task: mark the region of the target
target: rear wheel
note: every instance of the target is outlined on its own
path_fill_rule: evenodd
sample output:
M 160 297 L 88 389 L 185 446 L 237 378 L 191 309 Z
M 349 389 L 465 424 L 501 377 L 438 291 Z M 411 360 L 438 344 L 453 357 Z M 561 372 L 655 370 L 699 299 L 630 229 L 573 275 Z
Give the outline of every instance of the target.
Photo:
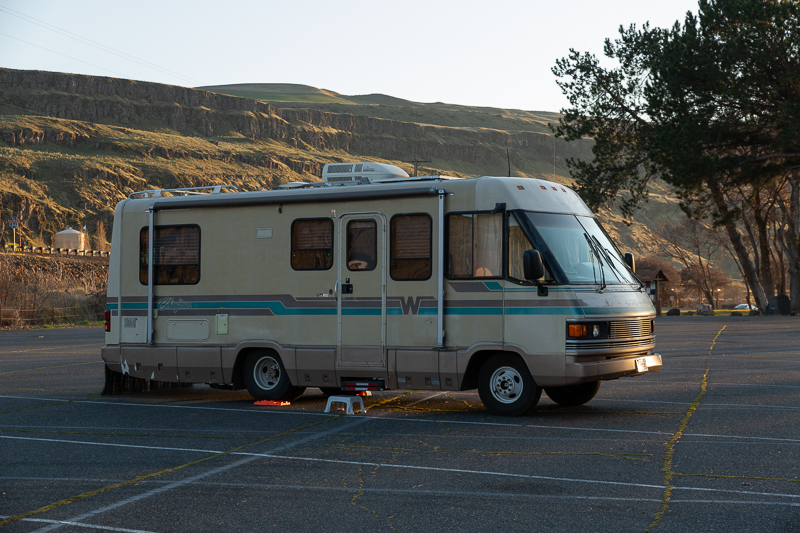
M 595 381 L 591 382 L 587 382 L 575 385 L 560 387 L 549 387 L 544 389 L 549 398 L 560 405 L 566 407 L 582 405 L 588 402 L 595 397 L 600 387 L 600 381 Z
M 505 416 L 519 416 L 524 414 L 536 405 L 541 395 L 542 390 L 535 382 L 521 358 L 507 354 L 498 354 L 488 359 L 481 368 L 478 377 L 478 389 L 481 400 L 488 410 L 494 414 Z
M 306 388 L 292 385 L 280 359 L 274 352 L 264 351 L 257 351 L 250 354 L 246 361 L 244 379 L 247 390 L 256 400 L 290 401 L 300 396 Z

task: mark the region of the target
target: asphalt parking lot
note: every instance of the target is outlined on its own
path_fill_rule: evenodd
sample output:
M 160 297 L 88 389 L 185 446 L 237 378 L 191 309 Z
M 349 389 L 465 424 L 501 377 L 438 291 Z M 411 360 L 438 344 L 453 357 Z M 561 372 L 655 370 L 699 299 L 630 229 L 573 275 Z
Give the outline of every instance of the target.
M 104 337 L 101 328 L 0 331 L 0 530 L 5 531 L 382 531 L 800 531 L 800 318 L 790 317 L 662 317 L 657 320 L 657 346 L 665 361 L 661 373 L 603 383 L 598 396 L 584 407 L 559 408 L 544 395 L 536 410 L 521 418 L 501 418 L 487 414 L 475 391 L 457 393 L 388 391 L 366 398 L 367 415 L 323 414 L 326 400 L 315 388 L 285 407 L 258 407 L 246 392 L 217 391 L 206 386 L 102 397 L 103 367 L 98 353 Z

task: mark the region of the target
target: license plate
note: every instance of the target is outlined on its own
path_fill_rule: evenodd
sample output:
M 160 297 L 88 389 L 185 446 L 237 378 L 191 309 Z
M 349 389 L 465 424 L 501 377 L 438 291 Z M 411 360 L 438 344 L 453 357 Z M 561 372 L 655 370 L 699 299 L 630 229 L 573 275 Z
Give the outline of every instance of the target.
M 645 358 L 640 358 L 642 359 L 637 359 L 635 360 L 636 368 L 637 372 L 647 372 L 648 368 L 647 366 L 647 362 Z

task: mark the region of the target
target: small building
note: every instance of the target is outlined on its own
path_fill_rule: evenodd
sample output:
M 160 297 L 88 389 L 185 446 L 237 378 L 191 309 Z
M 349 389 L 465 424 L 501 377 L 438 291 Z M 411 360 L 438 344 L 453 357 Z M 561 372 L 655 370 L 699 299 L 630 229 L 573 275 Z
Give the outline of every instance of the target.
M 669 281 L 660 269 L 654 268 L 641 267 L 636 269 L 636 275 L 642 283 L 644 283 L 651 300 L 652 300 L 655 307 L 657 316 L 661 316 L 662 312 L 659 295 L 659 285 L 660 283 Z
M 86 234 L 68 227 L 67 229 L 57 233 L 54 235 L 53 244 L 54 248 L 70 249 L 83 250 L 87 249 L 88 239 Z

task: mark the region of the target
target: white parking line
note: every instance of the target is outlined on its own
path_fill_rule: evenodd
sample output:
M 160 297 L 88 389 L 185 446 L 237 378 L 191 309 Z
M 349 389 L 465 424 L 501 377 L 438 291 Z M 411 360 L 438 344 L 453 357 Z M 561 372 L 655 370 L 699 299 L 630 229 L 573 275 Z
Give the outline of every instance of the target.
M 406 405 L 406 407 L 409 407 L 416 404 L 424 402 L 436 397 L 446 394 L 447 391 L 446 391 L 435 394 L 426 397 L 419 400 Z
M 583 484 L 630 487 L 663 490 L 663 485 L 602 480 L 598 480 L 489 471 L 384 463 L 292 456 L 280 456 L 273 453 L 335 433 L 347 428 L 371 420 L 363 416 L 357 420 L 340 428 L 307 437 L 265 453 L 243 452 L 233 452 L 229 455 L 247 456 L 243 460 L 154 489 L 141 495 L 135 496 L 73 519 L 79 522 L 95 515 L 161 492 L 225 471 L 259 458 L 276 459 L 317 463 L 325 463 L 425 471 L 461 474 L 468 474 L 554 481 Z M 756 495 L 790 498 L 800 498 L 800 494 L 787 494 L 690 487 L 674 487 L 673 490 L 677 490 Z M 70 444 L 100 445 L 136 448 L 149 448 L 144 446 L 72 441 L 59 441 L 51 439 L 42 439 L 19 437 L 12 437 L 24 440 L 42 440 L 52 442 L 64 442 Z M 192 452 L 212 454 L 222 453 L 221 451 L 174 448 L 173 451 L 184 452 Z M 171 450 L 166 447 L 152 447 L 157 450 Z M 6 436 L 0 436 L 0 438 L 11 438 Z M 51 531 L 47 528 L 40 531 Z
M 20 520 L 23 522 L 33 522 L 53 524 L 60 526 L 65 525 L 109 531 L 128 533 L 156 533 L 156 532 L 145 530 L 119 528 L 110 526 L 89 524 L 71 521 L 62 521 L 37 518 L 25 518 Z M 6 519 L 11 517 L 0 515 L 0 519 Z
M 309 436 L 277 447 L 267 454 L 258 454 L 247 456 L 239 461 L 218 467 L 151 490 L 96 509 L 72 518 L 71 521 L 80 522 L 98 515 L 118 508 L 185 485 L 198 480 L 224 472 L 275 452 L 283 451 L 292 447 L 312 441 L 364 423 L 369 419 L 360 418 L 336 428 Z M 39 532 L 51 531 L 60 528 L 63 524 L 54 524 L 37 530 Z M 243 455 L 243 454 L 235 452 L 230 455 Z

